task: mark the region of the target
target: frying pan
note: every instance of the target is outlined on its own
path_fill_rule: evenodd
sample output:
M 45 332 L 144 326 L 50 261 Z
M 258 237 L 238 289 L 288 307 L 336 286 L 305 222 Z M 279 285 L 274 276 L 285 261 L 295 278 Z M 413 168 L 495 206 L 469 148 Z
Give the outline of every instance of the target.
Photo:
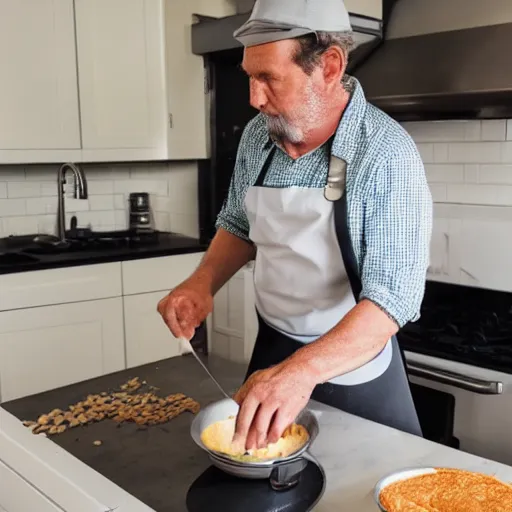
M 213 464 L 220 469 L 232 475 L 248 479 L 270 478 L 273 471 L 282 466 L 283 471 L 286 467 L 302 470 L 308 460 L 317 463 L 313 457 L 308 451 L 320 431 L 318 421 L 314 413 L 306 408 L 297 416 L 295 422 L 305 427 L 309 434 L 309 438 L 306 444 L 294 453 L 286 457 L 273 459 L 267 459 L 263 461 L 243 461 L 235 460 L 224 454 L 208 449 L 201 440 L 201 433 L 209 426 L 215 422 L 225 420 L 238 414 L 239 406 L 233 399 L 224 399 L 208 405 L 197 414 L 191 425 L 191 436 L 198 446 L 207 452 Z

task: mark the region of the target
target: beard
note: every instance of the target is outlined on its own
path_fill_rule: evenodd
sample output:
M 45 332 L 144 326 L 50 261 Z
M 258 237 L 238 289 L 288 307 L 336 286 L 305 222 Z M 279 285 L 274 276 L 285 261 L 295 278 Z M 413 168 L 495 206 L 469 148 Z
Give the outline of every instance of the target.
M 290 122 L 282 115 L 275 115 L 263 114 L 266 120 L 268 131 L 271 138 L 280 142 L 287 141 L 293 144 L 301 144 L 304 140 L 304 134 L 302 130 Z
M 287 115 L 280 114 L 274 115 L 263 113 L 266 120 L 268 132 L 271 138 L 280 142 L 288 142 L 292 144 L 300 144 L 304 142 L 309 132 L 322 125 L 325 109 L 325 103 L 319 95 L 314 90 L 312 83 L 309 83 L 304 92 L 304 98 L 300 105 Z

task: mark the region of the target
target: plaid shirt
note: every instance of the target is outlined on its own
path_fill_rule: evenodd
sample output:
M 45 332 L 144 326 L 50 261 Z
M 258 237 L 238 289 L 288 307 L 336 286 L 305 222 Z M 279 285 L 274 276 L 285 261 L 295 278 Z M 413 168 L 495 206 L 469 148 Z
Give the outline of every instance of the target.
M 348 207 L 348 226 L 362 282 L 361 299 L 365 298 L 376 304 L 401 326 L 418 319 L 424 294 L 432 225 L 432 200 L 421 158 L 412 139 L 400 125 L 384 113 L 367 102 L 359 82 L 353 76 L 348 80 L 352 90 L 351 99 L 343 115 L 335 135 L 331 150 L 333 154 L 347 162 L 346 188 Z M 234 172 L 228 195 L 217 220 L 218 226 L 248 241 L 249 225 L 244 204 L 245 193 L 255 182 L 269 151 L 266 123 L 262 116 L 258 115 L 248 123 L 241 138 Z M 326 183 L 329 164 L 328 145 L 324 145 L 294 161 L 283 150 L 275 153 L 264 183 L 268 187 L 300 187 L 323 188 Z

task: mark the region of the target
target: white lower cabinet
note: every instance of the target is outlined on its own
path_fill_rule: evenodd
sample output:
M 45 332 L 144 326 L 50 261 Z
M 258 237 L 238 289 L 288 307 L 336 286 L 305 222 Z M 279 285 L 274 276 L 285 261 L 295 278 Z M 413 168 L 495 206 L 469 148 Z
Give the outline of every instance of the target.
M 158 302 L 168 293 L 164 291 L 129 296 L 124 297 L 125 334 L 126 340 L 126 360 L 128 368 L 137 366 L 180 355 L 179 341 L 173 337 L 157 310 Z
M 0 275 L 0 402 L 11 400 L 61 387 L 125 369 L 180 355 L 180 345 L 172 335 L 157 311 L 158 302 L 174 287 L 187 278 L 199 264 L 203 253 L 196 253 L 112 263 Z
M 2 402 L 60 387 L 116 371 L 122 370 L 125 366 L 122 297 L 0 312 L 0 395 Z

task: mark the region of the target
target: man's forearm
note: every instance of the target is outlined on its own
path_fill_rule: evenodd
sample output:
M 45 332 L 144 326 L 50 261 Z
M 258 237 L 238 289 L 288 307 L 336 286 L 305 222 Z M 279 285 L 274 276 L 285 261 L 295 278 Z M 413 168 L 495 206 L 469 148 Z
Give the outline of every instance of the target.
M 359 368 L 379 354 L 387 342 L 398 330 L 397 324 L 392 320 L 378 307 L 369 300 L 363 300 L 352 309 L 336 326 L 323 336 L 314 342 L 304 346 L 289 358 L 288 362 L 302 366 L 316 384 L 324 383 L 333 378 Z
M 200 264 L 188 281 L 192 281 L 206 288 L 213 295 L 239 270 L 247 263 L 255 258 L 255 247 L 250 243 L 220 228 L 217 232 Z

